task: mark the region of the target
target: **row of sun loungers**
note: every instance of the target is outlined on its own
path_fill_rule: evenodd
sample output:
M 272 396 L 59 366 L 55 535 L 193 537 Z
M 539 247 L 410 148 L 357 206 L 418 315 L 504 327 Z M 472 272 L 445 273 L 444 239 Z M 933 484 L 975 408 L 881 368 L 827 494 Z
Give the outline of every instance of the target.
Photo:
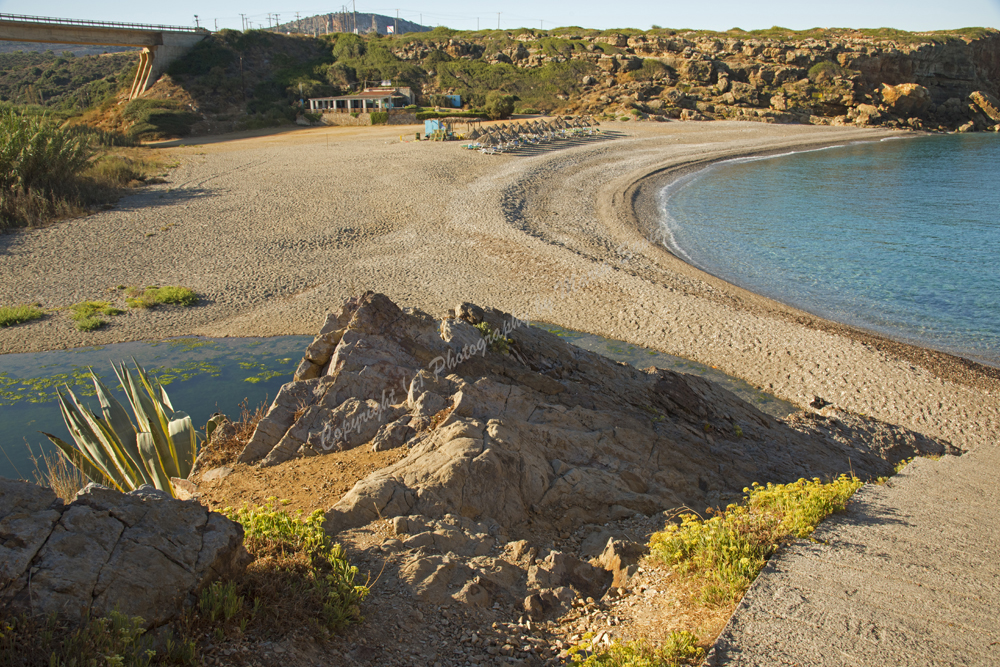
M 473 142 L 465 146 L 471 150 L 478 150 L 485 154 L 494 154 L 512 151 L 522 148 L 550 143 L 554 141 L 579 137 L 592 136 L 599 133 L 598 122 L 589 116 L 575 117 L 557 117 L 550 121 L 532 121 L 521 123 L 502 124 L 483 129 L 475 128 L 465 137 Z

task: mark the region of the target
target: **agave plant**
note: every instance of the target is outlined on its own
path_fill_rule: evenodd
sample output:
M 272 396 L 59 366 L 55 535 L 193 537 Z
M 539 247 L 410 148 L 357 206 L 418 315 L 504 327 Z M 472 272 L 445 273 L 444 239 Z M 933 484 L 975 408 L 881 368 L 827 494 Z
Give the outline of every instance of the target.
M 142 367 L 133 359 L 136 375 L 132 374 L 124 363 L 114 369 L 135 416 L 135 423 L 94 372 L 90 372 L 101 407 L 103 418 L 98 416 L 79 401 L 68 386 L 58 389 L 58 399 L 64 421 L 75 443 L 75 448 L 52 434 L 44 433 L 76 467 L 91 480 L 127 492 L 147 483 L 176 496 L 170 478 L 187 478 L 194 464 L 198 446 L 198 435 L 189 416 L 173 409 L 166 391 L 157 383 L 153 384 Z

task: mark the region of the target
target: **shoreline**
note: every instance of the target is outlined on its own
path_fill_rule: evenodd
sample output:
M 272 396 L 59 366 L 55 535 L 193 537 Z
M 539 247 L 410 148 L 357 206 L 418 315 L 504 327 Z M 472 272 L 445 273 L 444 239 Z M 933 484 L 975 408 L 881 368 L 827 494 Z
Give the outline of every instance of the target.
M 1000 391 L 1000 368 L 958 355 L 913 343 L 905 342 L 875 331 L 831 320 L 759 294 L 718 277 L 690 263 L 670 250 L 664 242 L 656 239 L 658 235 L 659 205 L 656 198 L 662 189 L 684 176 L 699 172 L 715 164 L 729 160 L 750 157 L 776 157 L 784 154 L 832 148 L 848 144 L 832 144 L 825 146 L 808 146 L 803 149 L 761 151 L 681 165 L 652 173 L 640 178 L 626 190 L 625 199 L 632 202 L 631 216 L 635 225 L 651 243 L 660 247 L 672 258 L 683 264 L 702 280 L 720 285 L 741 299 L 743 307 L 787 319 L 792 322 L 818 330 L 849 337 L 883 352 L 922 366 L 942 378 L 982 389 Z M 907 139 L 930 134 L 914 132 L 898 139 Z
M 203 297 L 201 306 L 128 313 L 91 335 L 74 332 L 63 314 L 0 331 L 0 353 L 36 351 L 190 335 L 220 337 L 316 334 L 326 314 L 351 294 L 371 289 L 438 316 L 463 300 L 699 361 L 804 408 L 817 395 L 841 408 L 873 416 L 970 449 L 987 442 L 1000 427 L 997 374 L 956 357 L 893 341 L 822 319 L 739 288 L 683 262 L 648 236 L 658 217 L 646 215 L 657 181 L 721 159 L 900 136 L 890 131 L 718 121 L 713 123 L 607 124 L 611 139 L 565 143 L 536 153 L 484 156 L 447 143 L 399 141 L 400 128 L 321 128 L 163 149 L 182 162 L 165 184 L 148 187 L 122 200 L 114 210 L 0 237 L 0 270 L 12 278 L 0 288 L 0 304 L 40 301 L 48 307 L 113 296 L 116 285 L 174 284 L 190 287 Z

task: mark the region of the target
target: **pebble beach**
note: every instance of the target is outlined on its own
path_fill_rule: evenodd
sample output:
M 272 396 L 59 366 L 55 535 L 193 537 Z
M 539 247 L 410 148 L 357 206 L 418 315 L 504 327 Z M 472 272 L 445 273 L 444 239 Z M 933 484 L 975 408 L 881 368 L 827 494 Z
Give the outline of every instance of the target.
M 1000 375 L 993 369 L 830 322 L 747 292 L 685 264 L 659 245 L 654 193 L 669 180 L 715 160 L 900 136 L 883 130 L 735 122 L 605 124 L 603 136 L 553 143 L 542 148 L 491 156 L 464 149 L 459 143 L 412 142 L 413 128 L 309 128 L 257 136 L 227 135 L 161 147 L 165 161 L 178 163 L 160 184 L 143 187 L 106 212 L 0 236 L 0 304 L 38 303 L 54 312 L 38 321 L 0 330 L 0 353 L 30 352 L 188 335 L 239 336 L 313 335 L 344 298 L 372 289 L 399 303 L 439 316 L 464 300 L 531 319 L 638 344 L 714 366 L 804 408 L 817 395 L 839 408 L 880 418 L 969 450 L 994 442 L 1000 421 Z M 127 312 L 99 331 L 79 333 L 61 308 L 84 300 L 123 301 L 122 285 L 183 285 L 200 294 L 200 305 Z

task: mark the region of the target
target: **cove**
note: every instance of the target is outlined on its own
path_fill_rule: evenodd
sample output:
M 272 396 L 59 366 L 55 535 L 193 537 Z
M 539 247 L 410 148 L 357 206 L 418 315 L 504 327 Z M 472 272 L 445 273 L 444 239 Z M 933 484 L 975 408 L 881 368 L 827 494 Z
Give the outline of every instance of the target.
M 165 387 L 175 408 L 188 413 L 200 431 L 211 414 L 219 411 L 236 420 L 244 401 L 251 410 L 274 399 L 281 386 L 290 380 L 312 336 L 287 336 L 271 338 L 181 338 L 36 353 L 0 355 L 0 477 L 35 480 L 35 466 L 31 457 L 58 451 L 40 431 L 46 431 L 71 443 L 56 401 L 56 387 L 66 384 L 97 413 L 99 409 L 87 370 L 92 367 L 123 405 L 126 401 L 112 369 L 112 363 L 134 358 Z M 704 377 L 717 383 L 764 412 L 781 419 L 798 408 L 720 371 L 695 362 L 615 340 L 544 324 L 534 323 L 574 345 L 640 368 L 653 366 Z
M 1000 155 L 1000 136 L 990 133 L 927 136 L 856 144 L 778 156 L 724 161 L 670 184 L 659 193 L 660 222 L 668 248 L 682 259 L 724 280 L 827 319 L 863 328 L 901 341 L 939 350 L 1000 367 L 1000 189 L 996 185 Z

